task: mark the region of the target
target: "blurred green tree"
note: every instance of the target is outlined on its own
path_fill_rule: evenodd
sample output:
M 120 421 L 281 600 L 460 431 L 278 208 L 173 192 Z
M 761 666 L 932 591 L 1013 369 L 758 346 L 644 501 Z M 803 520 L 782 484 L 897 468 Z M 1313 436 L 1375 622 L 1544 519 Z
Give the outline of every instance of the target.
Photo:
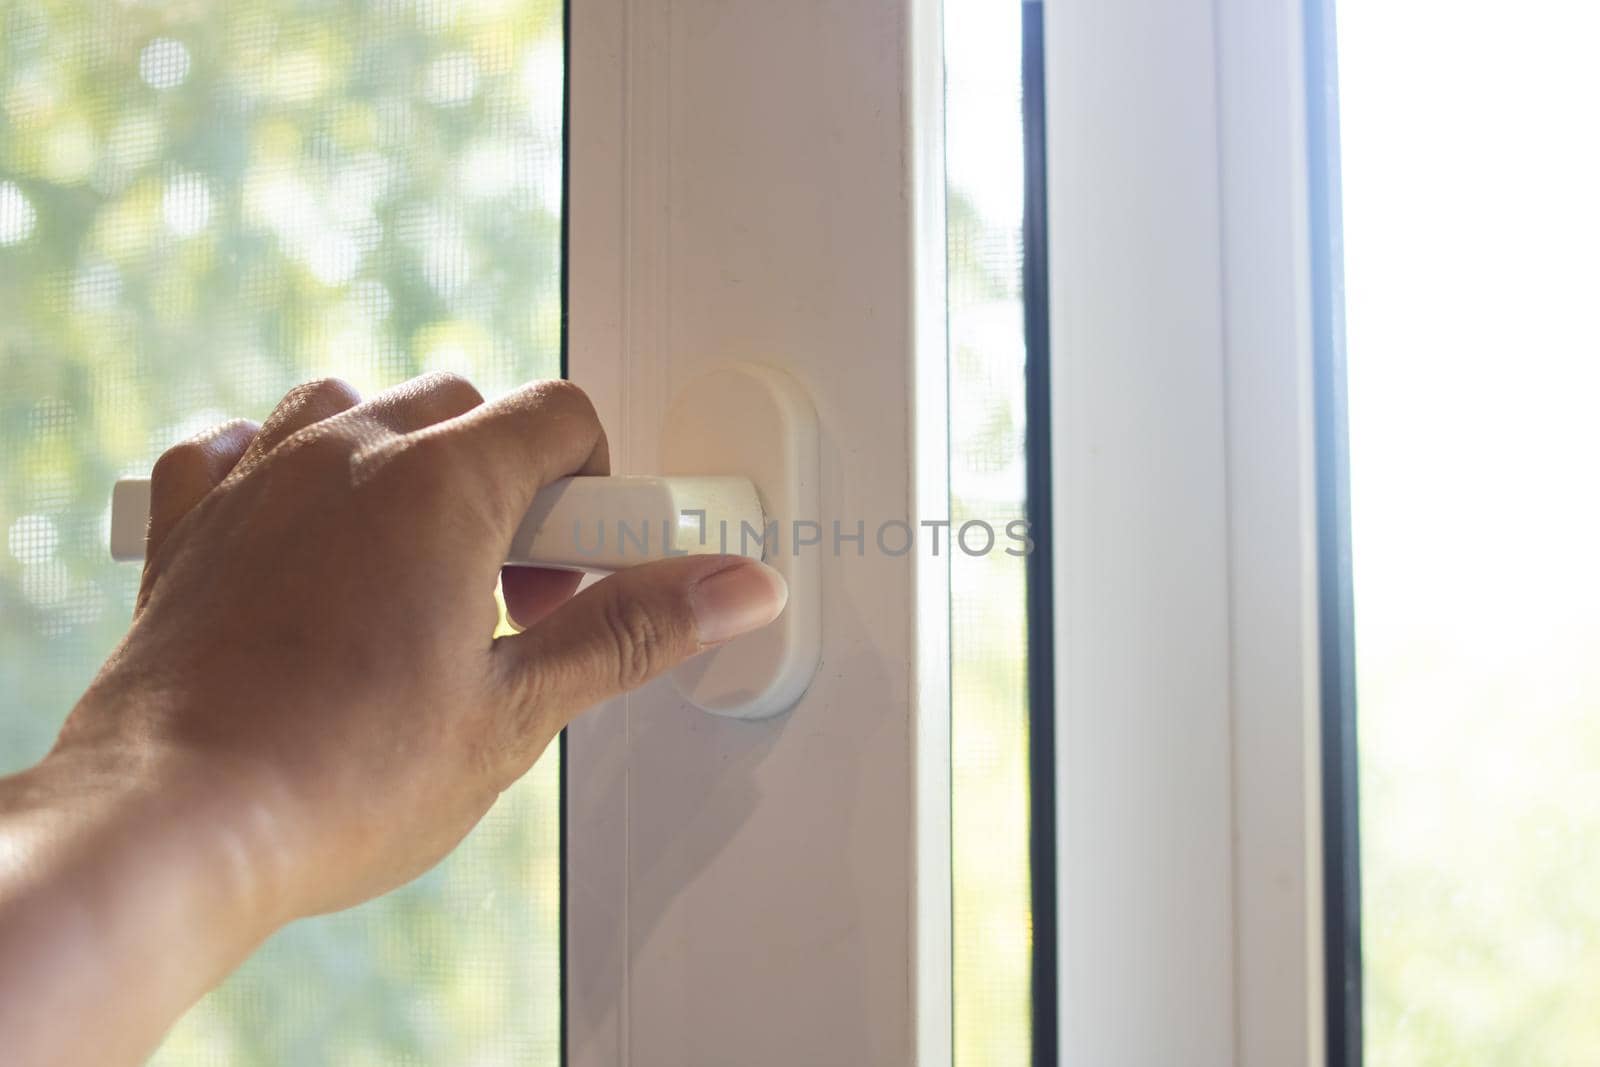
M 0 532 L 0 773 L 34 762 L 128 621 L 137 574 L 106 556 L 107 495 L 115 476 L 146 472 L 161 449 L 202 426 L 237 414 L 260 418 L 295 381 L 335 373 L 367 392 L 435 367 L 463 371 L 490 394 L 531 378 L 558 376 L 563 48 L 559 0 L 243 0 L 228 4 L 16 0 L 0 9 Z M 553 752 L 448 862 L 403 891 L 351 912 L 290 927 L 175 1029 L 157 1063 L 556 1063 L 559 1027 L 557 774 Z

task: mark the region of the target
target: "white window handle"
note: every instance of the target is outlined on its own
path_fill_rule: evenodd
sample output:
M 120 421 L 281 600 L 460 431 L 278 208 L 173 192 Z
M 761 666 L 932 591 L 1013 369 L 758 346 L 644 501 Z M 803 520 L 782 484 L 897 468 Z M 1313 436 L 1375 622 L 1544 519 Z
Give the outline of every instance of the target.
M 758 493 L 750 479 L 738 476 L 580 476 L 561 479 L 539 491 L 515 534 L 506 561 L 509 565 L 538 566 L 571 570 L 612 571 L 663 558 L 692 554 L 723 553 L 762 558 L 764 517 Z M 143 560 L 150 501 L 149 479 L 123 479 L 114 484 L 109 545 L 114 560 Z

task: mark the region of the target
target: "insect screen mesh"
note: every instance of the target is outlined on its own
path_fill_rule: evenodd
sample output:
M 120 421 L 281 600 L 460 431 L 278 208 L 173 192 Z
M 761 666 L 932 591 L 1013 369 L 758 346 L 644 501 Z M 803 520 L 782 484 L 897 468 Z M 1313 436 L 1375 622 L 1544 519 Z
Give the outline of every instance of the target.
M 460 370 L 491 395 L 529 378 L 558 375 L 563 32 L 559 0 L 233 0 L 227 4 L 9 0 L 0 10 L 0 589 L 0 773 L 34 762 L 129 619 L 137 571 L 107 559 L 107 506 L 114 477 L 145 472 L 167 444 L 236 414 L 260 418 L 292 383 L 337 374 L 367 392 L 432 368 Z M 555 1063 L 558 1041 L 557 770 L 552 752 L 445 864 L 402 891 L 346 914 L 296 924 L 278 936 L 169 1035 L 158 1064 Z

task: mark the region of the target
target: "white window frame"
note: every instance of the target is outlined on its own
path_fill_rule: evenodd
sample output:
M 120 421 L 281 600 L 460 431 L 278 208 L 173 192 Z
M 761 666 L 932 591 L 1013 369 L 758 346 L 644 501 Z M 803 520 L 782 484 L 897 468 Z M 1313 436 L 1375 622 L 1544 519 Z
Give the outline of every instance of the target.
M 1324 1062 L 1315 482 L 1303 16 L 1297 0 L 1045 0 L 1052 357 L 1059 1031 L 1061 1063 L 1280 1065 Z M 650 471 L 662 409 L 693 373 L 736 358 L 783 365 L 813 391 L 822 425 L 824 510 L 848 518 L 947 516 L 941 28 L 939 0 L 570 0 L 569 372 L 597 401 L 618 470 Z M 568 741 L 566 1046 L 570 1065 L 950 1063 L 948 571 L 921 554 L 904 568 L 848 556 L 825 567 L 823 668 L 796 712 L 770 725 L 715 721 L 650 688 L 575 723 Z
M 614 469 L 652 471 L 662 409 L 695 374 L 731 360 L 754 360 L 786 369 L 810 390 L 822 426 L 821 491 L 824 514 L 847 523 L 948 518 L 941 47 L 939 0 L 885 0 L 827 5 L 789 0 L 570 0 L 568 255 L 569 376 L 587 389 L 609 430 Z M 588 715 L 568 731 L 565 1040 L 569 1065 L 950 1063 L 948 553 L 896 559 L 828 555 L 823 570 L 823 651 L 819 672 L 796 710 L 762 724 L 716 719 L 686 706 L 657 684 Z
M 1316 492 L 1304 24 L 1299 0 L 1045 0 L 1045 28 L 1051 302 L 1056 626 L 1059 1023 L 1062 1063 L 1312 1065 L 1325 1062 Z

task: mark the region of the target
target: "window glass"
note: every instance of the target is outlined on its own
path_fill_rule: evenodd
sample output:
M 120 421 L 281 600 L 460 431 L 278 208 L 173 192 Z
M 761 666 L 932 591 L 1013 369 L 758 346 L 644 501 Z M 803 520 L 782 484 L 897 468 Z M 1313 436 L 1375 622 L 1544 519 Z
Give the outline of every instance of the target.
M 994 550 L 970 555 L 958 543 L 950 553 L 952 596 L 952 759 L 954 1031 L 955 1062 L 962 1067 L 1025 1065 L 1031 1060 L 1031 932 L 1029 854 L 1027 559 L 1008 554 L 1007 523 L 1025 517 L 1024 379 L 1024 316 L 1022 286 L 1023 143 L 1020 3 L 945 0 L 951 516 L 953 531 L 974 520 L 996 530 Z M 974 526 L 965 543 L 974 551 L 983 547 L 983 528 Z
M 1600 91 L 1600 8 L 1561 0 L 1471 5 L 1437 0 L 1343 0 L 1338 14 L 1361 808 L 1362 892 L 1367 1062 L 1374 1067 L 1592 1063 L 1600 1046 L 1600 509 L 1596 470 L 1600 460 L 1600 258 L 1600 140 L 1594 135 Z
M 0 8 L 0 585 L 0 773 L 19 769 L 44 754 L 65 713 L 128 623 L 138 568 L 110 563 L 106 547 L 109 488 L 118 475 L 145 474 L 167 444 L 236 414 L 260 418 L 295 381 L 334 373 L 368 392 L 434 367 L 464 372 L 491 396 L 529 378 L 558 376 L 563 44 L 558 0 L 239 0 L 224 4 L 10 0 Z M 171 1033 L 157 1064 L 555 1064 L 559 1045 L 557 765 L 552 751 L 448 861 L 404 890 L 349 913 L 298 923 L 280 934 Z

